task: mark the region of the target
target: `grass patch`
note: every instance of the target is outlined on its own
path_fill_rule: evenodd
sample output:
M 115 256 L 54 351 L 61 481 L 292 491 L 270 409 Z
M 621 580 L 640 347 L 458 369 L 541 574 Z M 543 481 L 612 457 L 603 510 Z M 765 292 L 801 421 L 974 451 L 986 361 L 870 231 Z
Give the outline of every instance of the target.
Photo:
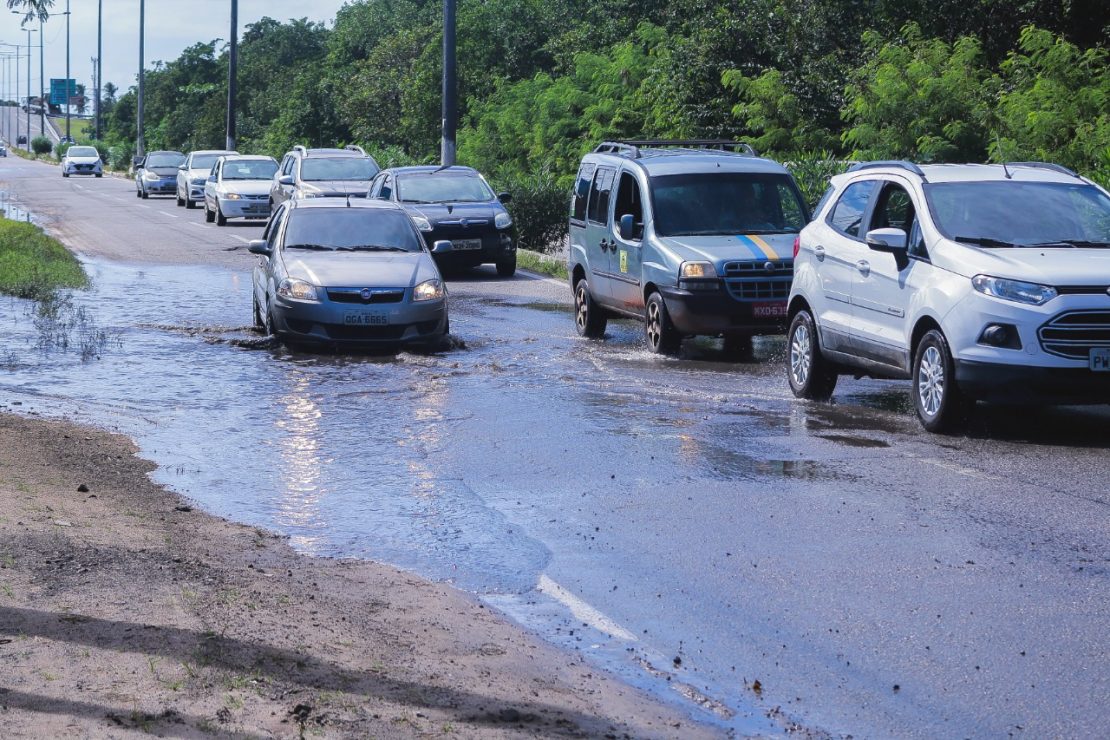
M 517 249 L 517 263 L 519 268 L 565 280 L 569 279 L 565 261 L 540 253 L 527 250 Z
M 88 278 L 78 260 L 59 242 L 46 234 L 38 227 L 32 224 L 0 218 L 0 293 L 37 300 L 53 295 L 60 288 L 85 288 L 88 284 Z
M 83 139 L 91 138 L 93 132 L 95 127 L 94 122 L 88 119 L 84 119 L 70 116 L 70 136 L 79 141 Z M 48 116 L 48 120 L 54 123 L 56 129 L 60 132 L 62 136 L 66 135 L 64 116 Z

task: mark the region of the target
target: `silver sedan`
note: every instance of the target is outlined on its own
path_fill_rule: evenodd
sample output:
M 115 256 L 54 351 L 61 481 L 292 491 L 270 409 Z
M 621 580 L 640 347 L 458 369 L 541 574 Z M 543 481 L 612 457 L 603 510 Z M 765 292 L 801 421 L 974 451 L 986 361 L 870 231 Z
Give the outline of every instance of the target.
M 449 331 L 446 287 L 431 254 L 407 213 L 397 205 L 360 199 L 326 198 L 287 201 L 276 208 L 261 239 L 250 242 L 249 250 L 260 257 L 253 273 L 254 325 L 292 345 L 384 345 L 417 344 L 438 348 Z M 437 251 L 450 251 L 450 242 L 436 243 Z
M 210 223 L 214 221 L 220 226 L 224 226 L 230 218 L 263 219 L 270 215 L 269 191 L 271 180 L 278 167 L 276 160 L 267 156 L 225 155 L 218 159 L 205 183 L 204 192 L 205 220 Z

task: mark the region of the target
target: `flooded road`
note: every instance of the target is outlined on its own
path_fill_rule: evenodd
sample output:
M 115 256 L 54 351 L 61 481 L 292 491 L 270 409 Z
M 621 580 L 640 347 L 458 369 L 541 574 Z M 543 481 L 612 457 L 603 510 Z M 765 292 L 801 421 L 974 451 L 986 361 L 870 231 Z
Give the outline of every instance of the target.
M 799 404 L 786 388 L 782 338 L 762 339 L 748 362 L 725 362 L 717 342 L 697 341 L 680 360 L 655 358 L 643 349 L 637 324 L 613 321 L 606 340 L 594 343 L 575 336 L 565 287 L 537 281 L 497 282 L 477 274 L 451 282 L 451 325 L 460 346 L 444 353 L 359 356 L 293 353 L 250 331 L 249 258 L 239 254 L 239 267 L 88 261 L 93 287 L 45 318 L 29 303 L 0 297 L 0 409 L 71 417 L 128 433 L 159 467 L 156 477 L 217 514 L 284 533 L 306 553 L 378 559 L 466 589 L 540 634 L 734 732 L 781 734 L 793 726 L 856 736 L 1094 735 L 1109 722 L 1110 576 L 1110 414 L 1106 409 L 986 410 L 966 438 L 926 436 L 911 413 L 905 384 L 843 379 L 833 404 Z

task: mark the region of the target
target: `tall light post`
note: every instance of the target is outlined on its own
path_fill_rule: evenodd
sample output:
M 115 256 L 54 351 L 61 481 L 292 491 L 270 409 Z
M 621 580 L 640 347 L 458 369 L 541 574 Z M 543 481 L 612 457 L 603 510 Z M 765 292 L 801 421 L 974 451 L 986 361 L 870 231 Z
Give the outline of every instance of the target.
M 67 140 L 71 140 L 70 118 L 70 95 L 69 80 L 71 79 L 70 64 L 70 20 L 71 16 L 70 5 L 70 0 L 66 0 L 66 21 L 66 106 L 65 110 L 66 114 L 65 122 L 66 126 L 66 136 Z
M 226 149 L 233 152 L 236 148 L 236 118 L 238 34 L 238 0 L 231 0 L 231 18 L 228 84 L 228 94 L 226 128 Z
M 43 137 L 47 136 L 46 131 L 46 121 L 45 123 L 47 105 L 45 89 L 44 64 L 44 41 L 43 20 L 41 15 L 39 19 L 40 57 L 40 127 Z
M 97 46 L 96 76 L 95 87 L 95 119 L 94 136 L 97 141 L 101 141 L 101 97 L 102 75 L 102 22 L 103 0 L 98 0 Z
M 140 0 L 139 33 L 139 59 L 137 117 L 137 130 L 136 155 L 140 157 L 145 156 L 145 145 L 143 128 L 144 124 L 144 79 L 145 7 L 145 0 Z
M 442 121 L 441 165 L 452 166 L 456 162 L 457 94 L 456 43 L 456 0 L 444 0 L 443 57 Z
M 28 61 L 27 66 L 28 71 L 26 88 L 27 94 L 26 124 L 28 139 L 28 147 L 30 150 L 31 134 L 31 106 L 30 102 L 31 98 L 31 83 L 32 55 L 31 34 L 35 29 L 26 29 L 27 35 L 27 57 Z

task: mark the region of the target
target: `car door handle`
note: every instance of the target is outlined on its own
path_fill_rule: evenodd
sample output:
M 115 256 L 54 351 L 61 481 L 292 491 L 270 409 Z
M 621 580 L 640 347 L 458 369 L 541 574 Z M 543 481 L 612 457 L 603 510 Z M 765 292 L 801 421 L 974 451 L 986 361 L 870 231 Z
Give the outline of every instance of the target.
M 822 261 L 825 259 L 826 251 L 824 247 L 820 245 L 816 245 L 814 248 L 814 253 L 818 261 Z
M 860 260 L 856 262 L 856 267 L 859 272 L 864 276 L 868 276 L 870 272 L 870 266 L 868 261 L 864 260 Z

